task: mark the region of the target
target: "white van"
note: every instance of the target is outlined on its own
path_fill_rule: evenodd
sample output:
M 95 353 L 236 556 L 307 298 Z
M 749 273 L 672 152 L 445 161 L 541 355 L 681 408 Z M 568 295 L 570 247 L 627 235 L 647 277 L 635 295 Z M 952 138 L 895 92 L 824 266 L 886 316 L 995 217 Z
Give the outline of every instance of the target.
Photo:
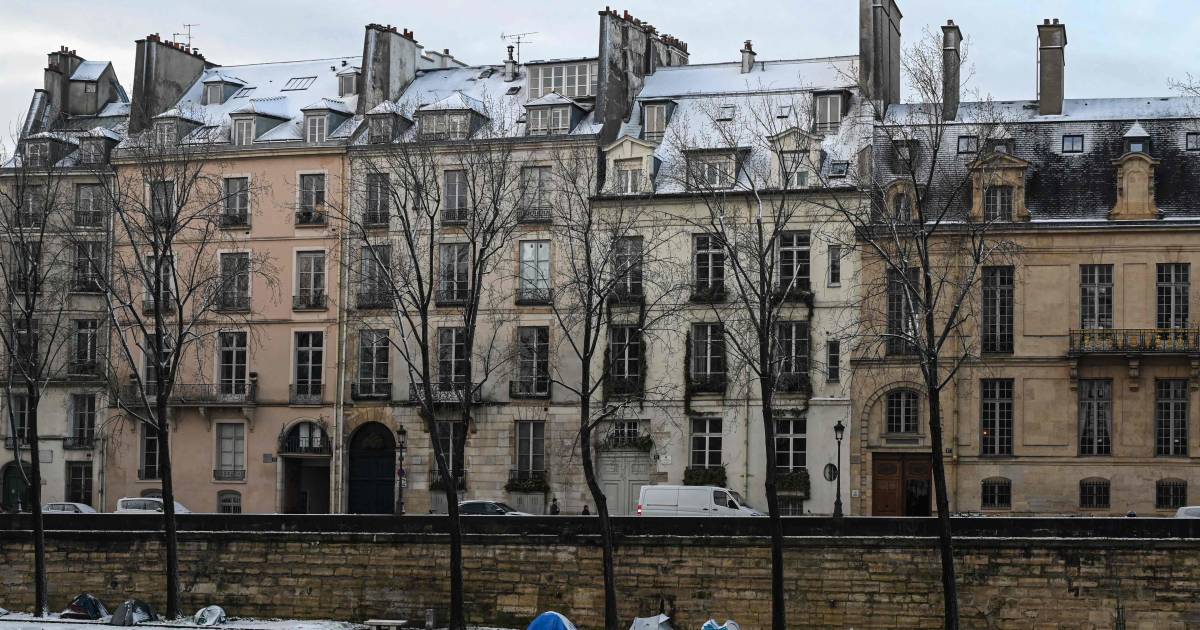
M 638 516 L 763 516 L 759 512 L 745 505 L 737 493 L 728 489 L 714 486 L 651 485 L 644 485 L 641 490 L 637 511 Z

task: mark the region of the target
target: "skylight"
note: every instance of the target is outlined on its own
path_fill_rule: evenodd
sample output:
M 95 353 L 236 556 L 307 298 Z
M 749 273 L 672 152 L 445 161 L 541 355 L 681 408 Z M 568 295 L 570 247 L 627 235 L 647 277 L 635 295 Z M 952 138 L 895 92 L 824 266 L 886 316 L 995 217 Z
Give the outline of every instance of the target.
M 507 89 L 506 94 L 510 96 L 515 95 L 521 90 L 520 86 L 512 86 Z
M 307 77 L 294 77 L 289 79 L 281 91 L 295 91 L 304 90 L 311 86 L 317 77 L 313 76 L 309 76 Z
M 230 98 L 242 98 L 247 97 L 255 91 L 256 87 L 243 87 L 236 91 Z

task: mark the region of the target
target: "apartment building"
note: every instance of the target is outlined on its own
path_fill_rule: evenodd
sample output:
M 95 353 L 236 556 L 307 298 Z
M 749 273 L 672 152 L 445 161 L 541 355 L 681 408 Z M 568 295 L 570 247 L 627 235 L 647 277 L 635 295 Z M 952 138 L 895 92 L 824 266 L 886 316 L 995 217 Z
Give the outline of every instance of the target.
M 956 196 L 954 216 L 978 224 L 992 222 L 989 238 L 1011 242 L 1017 252 L 1011 261 L 984 266 L 973 317 L 963 329 L 963 342 L 978 349 L 943 394 L 948 495 L 951 511 L 1003 515 L 1171 515 L 1177 507 L 1195 502 L 1198 433 L 1191 429 L 1197 398 L 1198 334 L 1192 314 L 1191 265 L 1198 260 L 1196 190 L 1200 153 L 1197 100 L 1185 97 L 1064 99 L 1066 25 L 1048 20 L 1037 26 L 1040 94 L 1036 100 L 964 104 L 946 108 L 942 146 L 904 147 L 929 157 L 940 150 L 930 195 L 965 185 L 968 194 Z M 857 466 L 852 483 L 855 512 L 874 515 L 922 515 L 930 512 L 928 412 L 913 361 L 901 348 L 882 345 L 854 360 L 853 412 L 862 431 L 851 441 Z M 888 129 L 923 104 L 894 105 L 876 133 L 874 167 L 883 184 L 905 180 L 899 151 L 887 145 Z M 947 54 L 953 54 L 962 34 L 947 24 Z M 984 118 L 997 123 L 988 143 L 977 137 Z M 864 252 L 863 266 L 880 282 L 879 265 Z M 892 314 L 904 300 L 893 299 L 875 312 Z M 881 198 L 890 205 L 897 197 L 889 192 Z M 950 83 L 946 94 L 957 95 L 957 84 Z
M 7 259 L 3 275 L 6 287 L 5 334 L 28 343 L 29 357 L 41 373 L 37 455 L 41 461 L 42 500 L 75 502 L 99 507 L 103 500 L 102 474 L 104 455 L 96 440 L 107 418 L 105 348 L 107 315 L 93 274 L 104 268 L 110 233 L 101 182 L 110 177 L 109 154 L 125 133 L 131 105 L 110 61 L 87 60 L 65 46 L 48 54 L 43 88 L 35 90 L 22 124 L 16 154 L 0 168 Z M 3 374 L 12 386 L 12 395 L 5 398 L 0 434 L 4 436 L 4 450 L 0 459 L 0 505 L 6 510 L 29 509 L 28 472 L 33 452 L 29 437 L 30 400 L 18 361 L 23 343 L 7 354 Z M 33 265 L 21 266 L 14 256 L 23 251 L 32 254 Z M 32 305 L 31 330 L 26 330 L 25 305 Z

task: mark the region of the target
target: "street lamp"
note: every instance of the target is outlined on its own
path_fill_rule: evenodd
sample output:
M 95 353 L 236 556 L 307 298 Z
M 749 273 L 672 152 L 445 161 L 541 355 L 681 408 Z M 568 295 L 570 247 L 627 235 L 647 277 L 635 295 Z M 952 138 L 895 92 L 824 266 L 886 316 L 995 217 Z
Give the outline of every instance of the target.
M 846 426 L 840 420 L 833 426 L 837 445 L 837 474 L 834 480 L 835 484 L 835 499 L 833 517 L 840 518 L 843 516 L 840 479 L 841 449 L 841 445 Z

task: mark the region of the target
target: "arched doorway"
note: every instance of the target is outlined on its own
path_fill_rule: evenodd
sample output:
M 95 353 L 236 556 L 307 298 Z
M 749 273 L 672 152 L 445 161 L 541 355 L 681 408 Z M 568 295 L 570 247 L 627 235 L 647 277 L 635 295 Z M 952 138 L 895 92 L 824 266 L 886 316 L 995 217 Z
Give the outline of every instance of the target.
M 27 479 L 30 473 L 29 464 L 24 463 L 19 467 L 16 461 L 6 464 L 0 474 L 0 506 L 6 512 L 25 511 L 30 511 L 32 504 L 32 493 Z M 23 475 L 21 468 L 25 469 Z
M 284 513 L 326 514 L 330 511 L 329 503 L 331 444 L 323 426 L 316 422 L 306 420 L 297 423 L 280 437 L 279 452 L 283 467 L 283 490 L 282 507 Z
M 385 426 L 377 422 L 370 422 L 359 428 L 350 441 L 349 480 L 349 512 L 364 514 L 393 514 L 395 506 L 396 456 L 396 443 L 391 431 Z

